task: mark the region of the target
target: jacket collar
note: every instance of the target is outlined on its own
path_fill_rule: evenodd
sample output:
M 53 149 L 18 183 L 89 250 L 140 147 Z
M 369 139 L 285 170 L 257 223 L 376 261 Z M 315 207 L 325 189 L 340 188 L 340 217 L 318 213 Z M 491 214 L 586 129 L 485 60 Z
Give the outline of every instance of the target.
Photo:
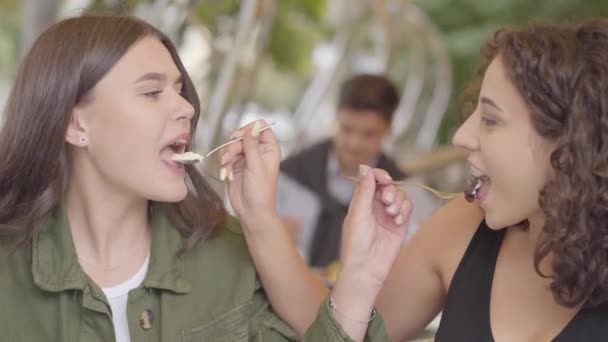
M 83 291 L 87 284 L 92 283 L 79 264 L 74 245 L 65 208 L 63 205 L 59 205 L 47 223 L 35 237 L 32 242 L 32 273 L 35 284 L 43 290 L 54 292 L 79 289 Z M 150 260 L 147 273 L 143 283 L 144 287 L 166 290 L 178 293 L 189 293 L 191 284 L 182 276 L 182 264 L 177 252 L 182 245 L 183 240 L 176 228 L 170 223 L 160 208 L 155 208 L 152 212 L 152 240 Z

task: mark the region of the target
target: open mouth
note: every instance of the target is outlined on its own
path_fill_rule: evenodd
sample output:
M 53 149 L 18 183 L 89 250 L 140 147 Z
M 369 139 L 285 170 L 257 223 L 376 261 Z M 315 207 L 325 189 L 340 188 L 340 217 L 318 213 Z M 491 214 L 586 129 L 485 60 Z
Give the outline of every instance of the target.
M 471 167 L 471 176 L 469 180 L 466 188 L 464 192 L 465 198 L 468 202 L 472 202 L 477 199 L 478 200 L 484 195 L 486 194 L 489 188 L 491 182 L 489 177 L 481 173 L 478 169 Z
M 176 154 L 181 154 L 185 152 L 187 147 L 187 141 L 183 139 L 179 139 L 170 144 L 165 147 L 170 149 Z
M 174 169 L 183 169 L 184 165 L 176 162 L 172 160 L 174 156 L 184 153 L 187 149 L 188 145 L 188 141 L 185 139 L 178 139 L 164 146 L 161 151 L 161 158 L 165 164 Z

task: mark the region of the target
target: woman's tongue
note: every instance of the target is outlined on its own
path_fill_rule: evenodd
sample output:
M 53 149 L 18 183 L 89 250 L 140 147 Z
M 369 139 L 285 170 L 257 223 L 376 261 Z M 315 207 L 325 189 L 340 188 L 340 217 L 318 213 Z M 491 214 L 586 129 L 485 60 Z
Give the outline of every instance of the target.
M 168 163 L 173 164 L 172 158 L 176 153 L 176 152 L 172 146 L 168 146 L 164 148 L 163 148 L 160 153 L 161 160 Z
M 481 186 L 477 192 L 477 194 L 476 198 L 479 200 L 484 200 L 487 195 L 490 189 L 491 185 L 491 181 L 489 177 L 484 175 L 485 176 L 481 176 L 482 185 Z

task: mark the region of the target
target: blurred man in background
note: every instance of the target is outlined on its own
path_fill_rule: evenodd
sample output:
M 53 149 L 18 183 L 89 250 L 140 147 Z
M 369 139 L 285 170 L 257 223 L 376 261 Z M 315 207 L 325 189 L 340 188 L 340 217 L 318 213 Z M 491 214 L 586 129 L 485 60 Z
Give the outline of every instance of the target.
M 359 165 L 363 164 L 384 169 L 395 179 L 400 179 L 405 176 L 393 161 L 382 152 L 383 141 L 390 133 L 393 114 L 399 102 L 399 95 L 395 86 L 386 77 L 378 75 L 362 74 L 350 78 L 342 85 L 339 96 L 337 112 L 337 131 L 334 137 L 320 142 L 284 160 L 281 165 L 281 179 L 279 183 L 279 211 L 288 205 L 283 201 L 288 201 L 294 205 L 298 219 L 287 213 L 284 219 L 295 227 L 299 248 L 312 267 L 325 267 L 339 258 L 342 224 L 356 184 L 348 177 L 357 177 Z

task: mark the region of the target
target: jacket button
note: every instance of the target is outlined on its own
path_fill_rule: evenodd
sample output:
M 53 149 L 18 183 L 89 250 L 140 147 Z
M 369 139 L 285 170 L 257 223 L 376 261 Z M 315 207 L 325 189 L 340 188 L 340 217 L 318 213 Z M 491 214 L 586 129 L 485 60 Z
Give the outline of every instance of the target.
M 140 325 L 143 330 L 148 330 L 152 328 L 152 325 L 154 320 L 153 313 L 151 310 L 147 309 L 141 313 L 140 318 Z

